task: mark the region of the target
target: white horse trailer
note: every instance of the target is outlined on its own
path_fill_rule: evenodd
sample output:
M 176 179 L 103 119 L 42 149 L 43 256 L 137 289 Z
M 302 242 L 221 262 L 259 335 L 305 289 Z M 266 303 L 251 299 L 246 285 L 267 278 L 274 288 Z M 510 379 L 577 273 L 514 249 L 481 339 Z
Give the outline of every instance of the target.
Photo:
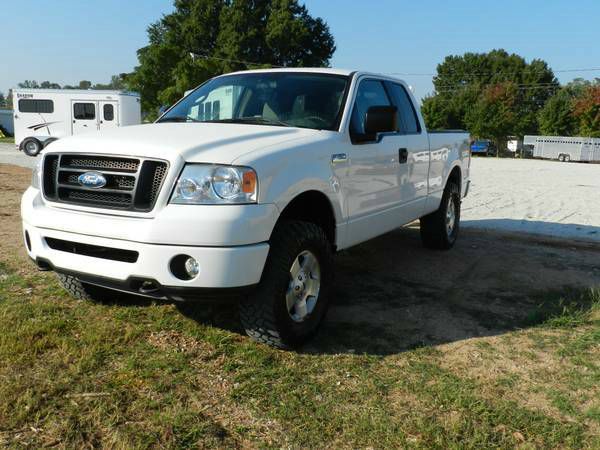
M 15 89 L 14 94 L 14 126 L 15 143 L 18 149 L 23 151 L 31 156 L 35 156 L 52 141 L 63 137 L 86 132 L 99 131 L 121 126 L 141 124 L 141 109 L 140 98 L 139 94 L 119 91 L 97 90 L 79 90 Z
M 523 144 L 533 147 L 533 158 L 552 159 L 567 162 L 571 161 L 584 162 L 600 162 L 600 138 L 580 137 L 544 136 L 525 136 Z

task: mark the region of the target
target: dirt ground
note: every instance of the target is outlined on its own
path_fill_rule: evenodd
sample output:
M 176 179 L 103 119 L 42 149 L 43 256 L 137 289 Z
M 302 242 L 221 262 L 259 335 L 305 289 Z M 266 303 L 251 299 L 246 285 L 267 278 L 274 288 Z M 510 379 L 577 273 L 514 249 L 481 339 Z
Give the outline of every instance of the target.
M 403 228 L 336 255 L 336 279 L 331 308 L 317 340 L 306 348 L 307 352 L 330 353 L 350 352 L 388 355 L 423 345 L 449 343 L 474 337 L 498 335 L 524 326 L 543 293 L 575 287 L 590 287 L 600 285 L 600 244 L 586 243 L 470 229 L 464 229 L 455 248 L 447 253 L 425 250 L 420 243 L 418 225 Z M 30 182 L 30 170 L 0 163 L 0 237 L 2 254 L 16 255 L 23 260 L 23 270 L 35 270 L 28 261 L 23 249 L 19 216 L 20 194 Z

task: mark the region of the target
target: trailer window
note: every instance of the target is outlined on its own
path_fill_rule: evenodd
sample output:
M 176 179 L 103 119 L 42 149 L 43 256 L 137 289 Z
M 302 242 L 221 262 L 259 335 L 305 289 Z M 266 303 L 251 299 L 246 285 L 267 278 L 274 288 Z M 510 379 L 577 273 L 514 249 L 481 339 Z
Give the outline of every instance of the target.
M 95 120 L 95 103 L 74 103 L 74 118 L 77 120 Z
M 105 121 L 113 121 L 114 119 L 114 110 L 113 105 L 109 104 L 105 104 L 103 107 L 103 116 Z
M 52 100 L 39 100 L 25 99 L 21 99 L 18 103 L 19 108 L 19 112 L 24 113 L 46 113 L 50 114 L 54 112 L 54 104 Z

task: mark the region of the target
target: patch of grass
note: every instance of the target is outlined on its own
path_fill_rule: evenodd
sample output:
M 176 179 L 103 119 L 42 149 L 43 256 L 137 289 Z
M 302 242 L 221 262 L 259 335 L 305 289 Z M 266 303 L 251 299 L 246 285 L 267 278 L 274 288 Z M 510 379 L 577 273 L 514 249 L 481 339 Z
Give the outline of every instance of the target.
M 207 313 L 179 310 L 172 305 L 129 303 L 125 300 L 108 304 L 75 301 L 61 290 L 53 276 L 24 268 L 16 257 L 3 258 L 0 267 L 0 446 L 36 448 L 51 445 L 68 448 L 95 447 L 141 448 L 146 447 L 329 447 L 512 448 L 516 447 L 561 448 L 594 447 L 595 432 L 584 422 L 598 423 L 598 408 L 592 405 L 582 410 L 563 389 L 550 390 L 551 401 L 565 417 L 551 417 L 540 409 L 526 407 L 502 395 L 523 381 L 517 374 L 506 374 L 495 383 L 485 383 L 464 371 L 453 372 L 442 366 L 448 352 L 427 345 L 392 355 L 282 352 L 257 344 L 229 329 L 211 326 Z M 596 391 L 598 330 L 595 305 L 592 301 L 567 326 L 551 324 L 556 315 L 527 331 L 539 352 L 569 360 L 560 376 L 583 379 L 577 388 L 592 399 Z M 531 350 L 491 344 L 484 338 L 461 344 L 490 364 Z M 572 298 L 595 298 L 595 293 L 580 292 Z M 232 310 L 224 309 L 216 314 L 233 315 Z
M 0 138 L 0 143 L 4 143 L 13 144 L 15 143 L 14 137 L 10 137 L 5 136 L 1 137 Z
M 600 309 L 600 289 L 596 288 L 584 290 L 571 288 L 563 291 L 546 293 L 539 298 L 537 307 L 532 311 L 526 321 L 525 325 L 529 326 L 534 325 L 541 325 L 551 328 L 573 328 L 594 320 L 595 315 Z

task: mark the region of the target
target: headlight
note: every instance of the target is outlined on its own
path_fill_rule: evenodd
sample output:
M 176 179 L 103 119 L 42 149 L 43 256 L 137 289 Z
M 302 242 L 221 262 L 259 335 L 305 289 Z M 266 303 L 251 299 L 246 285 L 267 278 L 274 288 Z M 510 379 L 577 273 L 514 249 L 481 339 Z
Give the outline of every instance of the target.
M 224 166 L 201 164 L 188 164 L 184 168 L 178 180 L 170 203 L 181 204 L 233 204 L 256 203 L 258 190 L 258 181 L 255 171 L 247 167 Z
M 33 167 L 32 174 L 31 185 L 33 188 L 40 189 L 40 184 L 41 172 L 42 162 L 43 158 L 39 158 L 39 160 L 34 168 Z

